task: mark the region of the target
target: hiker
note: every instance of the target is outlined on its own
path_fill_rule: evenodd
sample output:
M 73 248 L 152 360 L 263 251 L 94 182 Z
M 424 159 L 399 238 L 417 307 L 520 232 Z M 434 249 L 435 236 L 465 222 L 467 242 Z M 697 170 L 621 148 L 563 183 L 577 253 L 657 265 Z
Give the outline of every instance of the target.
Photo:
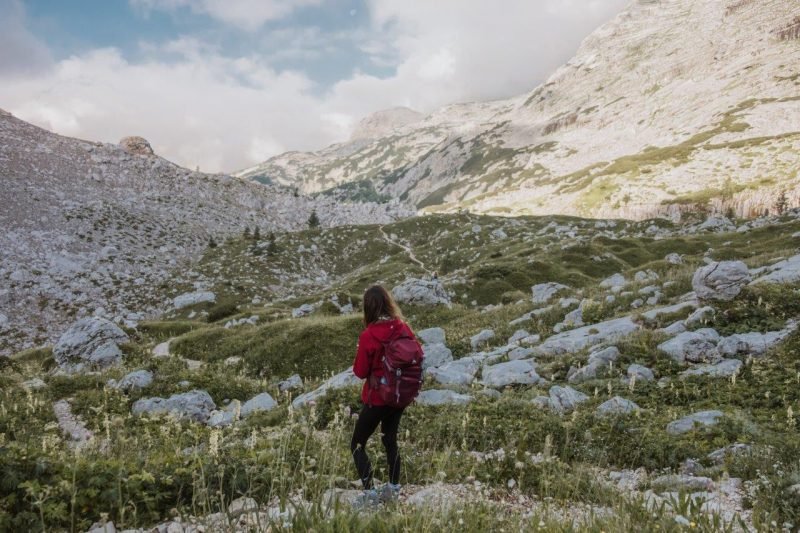
M 360 335 L 353 370 L 356 376 L 365 380 L 361 395 L 363 406 L 359 414 L 351 442 L 351 451 L 364 491 L 360 503 L 365 506 L 396 501 L 399 495 L 401 462 L 397 444 L 398 427 L 405 407 L 412 402 L 418 393 L 422 382 L 422 350 L 411 329 L 404 321 L 400 310 L 391 295 L 383 287 L 375 285 L 366 291 L 363 300 L 364 321 L 365 329 Z M 380 423 L 382 440 L 387 456 L 389 480 L 378 492 L 373 485 L 373 471 L 366 449 L 367 441 Z

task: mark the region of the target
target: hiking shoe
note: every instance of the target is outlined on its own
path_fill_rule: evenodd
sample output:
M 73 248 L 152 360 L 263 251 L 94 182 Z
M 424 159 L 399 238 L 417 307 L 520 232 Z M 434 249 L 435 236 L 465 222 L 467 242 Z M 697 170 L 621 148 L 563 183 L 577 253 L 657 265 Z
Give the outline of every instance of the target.
M 394 485 L 390 483 L 386 483 L 381 489 L 379 495 L 379 499 L 380 503 L 385 504 L 390 504 L 395 503 L 398 501 L 400 489 L 400 485 Z
M 355 500 L 352 507 L 357 510 L 365 510 L 377 507 L 380 502 L 379 493 L 374 489 L 369 489 L 363 491 Z

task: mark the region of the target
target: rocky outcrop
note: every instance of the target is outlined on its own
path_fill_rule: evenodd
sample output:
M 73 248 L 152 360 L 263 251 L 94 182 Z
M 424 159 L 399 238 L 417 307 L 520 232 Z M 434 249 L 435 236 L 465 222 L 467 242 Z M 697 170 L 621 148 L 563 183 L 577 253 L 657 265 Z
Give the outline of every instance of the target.
M 354 386 L 361 383 L 361 379 L 356 377 L 353 373 L 352 369 L 347 369 L 324 382 L 321 386 L 314 390 L 303 394 L 294 399 L 291 406 L 296 409 L 307 405 L 325 396 L 330 391 Z
M 537 374 L 535 364 L 529 360 L 517 360 L 498 364 L 483 366 L 482 379 L 484 385 L 488 387 L 501 388 L 510 385 L 528 385 L 540 383 L 543 379 Z
M 658 345 L 658 349 L 668 354 L 672 359 L 678 363 L 683 364 L 688 362 L 693 363 L 701 363 L 716 362 L 721 358 L 717 349 L 717 344 L 719 340 L 719 336 L 715 330 L 711 329 L 702 329 L 695 331 L 689 331 L 681 333 L 673 338 Z
M 685 433 L 690 431 L 697 427 L 710 427 L 716 425 L 720 419 L 724 416 L 723 412 L 716 410 L 708 410 L 694 413 L 669 423 L 666 428 L 667 433 L 674 435 Z
M 129 136 L 120 140 L 119 144 L 120 148 L 126 152 L 133 155 L 151 156 L 155 154 L 149 142 L 144 138 L 137 136 Z
M 181 294 L 173 299 L 173 307 L 178 310 L 202 303 L 212 303 L 216 302 L 216 295 L 210 291 L 198 291 L 194 292 Z
M 601 417 L 623 415 L 629 414 L 641 410 L 635 402 L 618 396 L 616 396 L 598 406 L 596 410 L 596 414 Z
M 537 284 L 532 287 L 532 300 L 534 304 L 542 304 L 547 303 L 560 292 L 564 290 L 568 290 L 569 286 L 554 282 L 546 282 L 548 283 Z
M 445 389 L 440 390 L 432 389 L 427 390 L 423 390 L 416 399 L 416 404 L 427 406 L 454 405 L 462 405 L 468 403 L 473 400 L 472 396 L 458 393 L 454 391 Z
M 394 298 L 400 303 L 418 305 L 450 305 L 450 299 L 440 281 L 436 280 L 428 280 L 413 278 L 409 278 L 392 290 Z
M 603 343 L 612 342 L 617 339 L 627 336 L 639 330 L 640 326 L 629 317 L 624 317 L 586 326 L 554 335 L 550 337 L 534 348 L 536 355 L 558 355 L 577 352 L 588 347 Z
M 120 362 L 123 356 L 118 344 L 128 342 L 128 335 L 116 325 L 108 320 L 98 317 L 92 317 L 79 320 L 63 333 L 56 343 L 53 349 L 54 359 L 61 369 L 72 372 L 95 368 L 105 368 Z

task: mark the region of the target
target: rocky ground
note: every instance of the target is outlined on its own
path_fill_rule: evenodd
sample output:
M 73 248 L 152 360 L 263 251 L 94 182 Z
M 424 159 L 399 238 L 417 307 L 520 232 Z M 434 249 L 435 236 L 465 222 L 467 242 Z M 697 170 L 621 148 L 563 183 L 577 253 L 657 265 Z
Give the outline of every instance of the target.
M 507 219 L 464 215 L 416 218 L 382 226 L 324 228 L 280 235 L 270 245 L 242 236 L 209 250 L 194 268 L 204 287 L 175 285 L 171 311 L 158 320 L 120 327 L 100 316 L 85 317 L 64 330 L 53 347 L 19 353 L 2 370 L 4 470 L 8 473 L 0 499 L 0 526 L 150 531 L 266 530 L 284 527 L 324 530 L 373 529 L 432 530 L 457 523 L 464 529 L 623 530 L 644 526 L 669 530 L 794 530 L 800 519 L 798 446 L 800 319 L 800 211 L 781 216 L 752 220 L 702 219 L 687 225 L 570 219 Z M 404 489 L 397 505 L 360 510 L 348 446 L 360 383 L 348 369 L 361 325 L 357 311 L 362 288 L 377 280 L 391 287 L 426 350 L 426 385 L 403 420 Z M 273 295 L 272 284 L 292 288 Z M 378 443 L 369 449 L 381 462 Z
M 0 208 L 0 356 L 55 340 L 53 333 L 76 318 L 94 314 L 128 326 L 167 309 L 169 301 L 163 289 L 174 283 L 192 283 L 191 264 L 207 249 L 211 240 L 221 242 L 233 235 L 240 235 L 246 227 L 263 235 L 305 228 L 311 212 L 316 210 L 323 227 L 369 222 L 390 222 L 414 213 L 396 204 L 350 204 L 323 198 L 298 197 L 286 188 L 260 186 L 223 175 L 210 175 L 183 169 L 153 154 L 145 139 L 128 137 L 118 147 L 58 136 L 14 118 L 6 113 L 0 113 L 0 167 L 3 176 Z

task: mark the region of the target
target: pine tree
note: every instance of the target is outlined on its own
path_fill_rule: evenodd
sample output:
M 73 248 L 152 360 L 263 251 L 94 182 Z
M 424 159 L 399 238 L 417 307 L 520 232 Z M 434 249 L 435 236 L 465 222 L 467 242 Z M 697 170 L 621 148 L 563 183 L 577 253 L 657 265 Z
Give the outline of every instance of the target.
M 260 230 L 259 226 L 255 226 L 253 233 L 253 238 L 257 243 L 260 239 Z
M 320 226 L 320 221 L 316 212 L 316 210 L 312 210 L 312 212 L 308 220 L 308 224 L 310 228 L 316 228 Z
M 775 213 L 779 216 L 784 214 L 787 210 L 788 206 L 788 200 L 787 195 L 785 190 L 782 190 L 777 199 L 774 205 L 774 209 Z
M 249 226 L 246 226 L 243 233 L 243 237 L 247 240 L 250 236 L 250 230 Z
M 216 248 L 217 246 L 217 244 L 213 237 L 214 236 L 209 236 L 208 245 L 209 248 Z
M 267 254 L 269 256 L 274 256 L 277 251 L 277 247 L 275 234 L 271 231 L 268 237 Z

